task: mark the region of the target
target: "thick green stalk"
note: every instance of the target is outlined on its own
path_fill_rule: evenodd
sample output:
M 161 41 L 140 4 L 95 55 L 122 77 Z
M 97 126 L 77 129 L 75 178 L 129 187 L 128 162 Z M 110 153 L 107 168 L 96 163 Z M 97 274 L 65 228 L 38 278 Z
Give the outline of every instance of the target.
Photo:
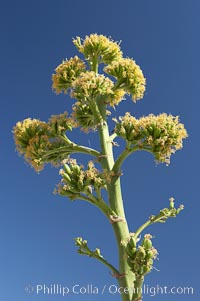
M 120 180 L 119 176 L 113 176 L 110 184 L 108 184 L 108 189 L 109 203 L 111 208 L 117 215 L 121 221 L 114 221 L 112 224 L 116 238 L 118 248 L 119 260 L 119 275 L 115 275 L 118 281 L 119 287 L 125 289 L 133 287 L 133 274 L 130 270 L 125 257 L 124 247 L 123 247 L 121 242 L 129 238 L 129 231 L 125 216 L 122 197 L 121 190 Z M 109 171 L 111 171 L 114 165 L 114 161 L 112 144 L 110 140 L 109 132 L 108 127 L 106 120 L 105 105 L 102 104 L 100 108 L 101 113 L 104 121 L 99 127 L 99 134 L 101 146 L 102 158 L 101 163 L 103 167 Z M 131 293 L 122 293 L 122 301 L 131 301 Z
M 131 301 L 142 301 L 142 287 L 144 279 L 144 277 L 138 277 L 140 278 L 136 278 L 136 280 L 134 282 L 134 289 Z
M 103 168 L 108 169 L 106 170 L 111 171 L 114 164 L 114 159 L 113 154 L 112 145 L 109 133 L 108 126 L 106 120 L 106 108 L 105 104 L 101 103 L 99 106 L 99 110 L 101 114 L 102 118 L 102 122 L 99 125 L 98 129 L 101 147 L 102 160 L 101 161 Z
M 116 181 L 114 177 L 108 189 L 109 198 L 109 202 L 111 207 L 117 214 L 121 221 L 112 223 L 112 224 L 116 238 L 118 249 L 119 263 L 119 267 L 120 275 L 123 276 L 118 278 L 118 280 L 119 286 L 124 288 L 124 289 L 133 287 L 133 273 L 131 272 L 126 259 L 125 255 L 124 246 L 122 245 L 122 241 L 126 241 L 129 237 L 129 230 L 124 211 L 122 196 L 121 191 L 121 186 L 119 176 L 117 180 Z M 131 300 L 131 294 L 122 294 L 122 299 L 123 301 L 127 301 Z

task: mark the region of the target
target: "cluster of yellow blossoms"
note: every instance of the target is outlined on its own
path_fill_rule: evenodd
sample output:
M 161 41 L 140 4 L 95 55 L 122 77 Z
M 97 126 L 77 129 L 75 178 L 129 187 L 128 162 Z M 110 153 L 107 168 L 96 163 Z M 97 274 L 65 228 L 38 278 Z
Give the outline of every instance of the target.
M 95 115 L 93 113 L 89 105 L 86 104 L 81 102 L 76 102 L 72 109 L 73 110 L 72 115 L 72 116 L 78 125 L 79 126 L 80 126 L 82 131 L 88 132 L 92 129 L 95 130 L 98 123 L 99 122 Z
M 51 116 L 48 121 L 49 127 L 50 127 L 52 136 L 55 136 L 64 135 L 67 130 L 69 130 L 71 131 L 72 129 L 77 127 L 78 125 L 77 123 L 72 116 L 68 116 L 68 112 L 64 112 L 63 114 L 55 115 Z
M 117 84 L 116 82 L 115 88 L 117 87 L 122 89 L 126 92 L 132 95 L 132 99 L 135 101 L 140 99 L 144 96 L 145 88 L 146 81 L 140 68 L 135 62 L 135 61 L 129 58 L 122 58 L 118 60 L 113 62 L 109 65 L 104 68 L 104 71 L 108 74 L 115 77 L 117 80 Z
M 62 177 L 61 183 L 57 185 L 59 186 L 55 192 L 63 196 L 67 196 L 72 200 L 79 197 L 78 196 L 82 193 L 87 196 L 91 196 L 99 193 L 101 189 L 106 187 L 106 183 L 104 179 L 102 174 L 97 170 L 92 161 L 88 162 L 87 168 L 85 171 L 83 165 L 78 165 L 75 159 L 68 158 L 68 159 L 63 160 L 62 164 L 63 166 L 59 173 Z
M 43 169 L 45 163 L 51 162 L 53 164 L 57 164 L 62 159 L 62 155 L 66 156 L 66 151 L 63 155 L 61 147 L 66 146 L 64 138 L 65 132 L 72 129 L 72 127 L 76 127 L 76 123 L 74 122 L 73 118 L 67 116 L 67 112 L 59 115 L 53 115 L 47 123 L 36 119 L 27 118 L 21 122 L 17 122 L 13 130 L 16 147 L 19 154 L 24 155 L 25 160 L 34 168 L 37 172 Z
M 84 73 L 83 73 L 73 82 L 71 96 L 83 102 L 92 100 L 93 102 L 97 97 L 101 97 L 105 96 L 109 97 L 109 95 L 113 93 L 112 89 L 114 85 L 112 81 L 108 78 L 103 75 L 96 74 L 94 71 L 88 71 Z
M 137 146 L 142 149 L 152 152 L 154 154 L 156 161 L 161 162 L 170 163 L 170 156 L 178 150 L 182 148 L 182 142 L 187 136 L 187 132 L 185 129 L 183 124 L 179 122 L 178 116 L 175 117 L 164 113 L 157 116 L 151 114 L 147 116 L 137 119 L 129 114 L 131 113 L 126 113 L 124 117 L 120 117 L 120 121 L 115 120 L 116 122 L 115 132 L 121 137 L 131 143 L 132 147 Z
M 117 105 L 123 98 L 126 92 L 122 89 L 116 89 L 115 90 L 113 81 L 112 81 L 107 77 L 98 74 L 93 71 L 88 71 L 82 74 L 72 83 L 71 97 L 73 97 L 85 104 L 90 105 L 90 107 L 92 107 L 92 103 L 91 102 L 98 104 L 96 105 L 101 105 L 102 103 L 107 104 L 111 106 Z
M 85 64 L 81 59 L 76 56 L 74 58 L 70 58 L 70 60 L 63 61 L 55 70 L 56 73 L 52 75 L 52 79 L 53 83 L 52 87 L 55 91 L 58 94 L 62 92 L 67 93 L 68 90 L 71 86 L 73 82 L 80 74 L 82 72 L 86 69 Z
M 125 94 L 131 94 L 133 101 L 140 100 L 143 96 L 145 91 L 145 79 L 139 66 L 131 58 L 122 58 L 122 53 L 119 44 L 102 35 L 92 34 L 86 37 L 83 42 L 78 36 L 73 42 L 77 48 L 84 56 L 86 63 L 75 55 L 75 57 L 65 61 L 56 68 L 52 77 L 53 83 L 52 87 L 56 93 L 66 92 L 67 94 L 69 90 L 71 97 L 76 99 L 80 102 L 89 105 L 92 112 L 93 110 L 92 102 L 101 105 L 99 98 L 107 105 L 112 106 L 118 105 L 124 98 Z M 114 77 L 114 81 L 102 74 L 103 75 L 98 74 L 98 66 L 101 62 L 107 65 L 103 70 L 107 74 Z M 86 67 L 87 64 L 88 70 Z
M 73 40 L 74 45 L 77 47 L 78 51 L 82 53 L 85 57 L 86 59 L 92 63 L 97 60 L 99 63 L 104 62 L 102 63 L 108 64 L 112 62 L 113 60 L 117 60 L 122 57 L 122 52 L 118 43 L 115 42 L 103 35 L 91 34 L 90 36 L 86 36 L 84 41 L 82 42 L 80 37 L 77 37 L 77 38 Z
M 136 240 L 135 240 L 134 236 L 131 236 L 127 244 L 125 249 L 127 257 L 127 262 L 132 271 L 135 275 L 137 279 L 142 277 L 152 271 L 153 265 L 154 260 L 156 259 L 158 254 L 157 250 L 153 247 L 152 242 L 152 236 L 149 234 L 145 234 L 141 245 L 137 246 Z
M 75 105 L 73 103 L 71 117 L 66 113 L 58 115 L 52 116 L 47 123 L 34 119 L 29 118 L 17 123 L 14 129 L 14 135 L 17 149 L 25 158 L 37 171 L 42 169 L 44 164 L 48 162 L 52 162 L 56 163 L 66 156 L 66 148 L 62 150 L 68 140 L 64 133 L 68 130 L 72 130 L 72 128 L 80 127 L 85 131 L 93 130 L 102 125 L 107 112 L 107 106 L 114 106 L 119 104 L 124 98 L 125 94 L 130 94 L 134 101 L 141 99 L 144 94 L 146 81 L 140 68 L 133 59 L 122 57 L 122 53 L 119 44 L 102 35 L 92 34 L 82 41 L 78 36 L 73 42 L 79 52 L 83 54 L 86 61 L 82 60 L 77 56 L 64 61 L 56 68 L 52 78 L 53 83 L 52 87 L 56 93 L 70 93 L 71 97 L 76 99 Z M 129 145 L 133 146 L 149 151 L 154 154 L 155 159 L 160 162 L 164 162 L 168 164 L 172 153 L 182 148 L 182 140 L 188 136 L 183 124 L 179 123 L 179 119 L 171 115 L 161 114 L 157 116 L 151 115 L 137 119 L 126 112 L 126 115 L 116 122 L 115 133 L 129 142 Z M 101 62 L 107 65 L 103 68 L 104 74 L 98 74 L 98 66 Z M 110 77 L 114 78 L 112 81 Z
M 25 160 L 34 167 L 35 170 L 39 171 L 41 168 L 40 159 L 44 150 L 45 149 L 49 147 L 49 143 L 48 132 L 49 128 L 47 124 L 37 119 L 35 119 L 27 118 L 21 122 L 17 122 L 16 126 L 15 126 L 13 131 L 14 133 L 14 137 L 17 150 L 20 154 L 24 155 Z

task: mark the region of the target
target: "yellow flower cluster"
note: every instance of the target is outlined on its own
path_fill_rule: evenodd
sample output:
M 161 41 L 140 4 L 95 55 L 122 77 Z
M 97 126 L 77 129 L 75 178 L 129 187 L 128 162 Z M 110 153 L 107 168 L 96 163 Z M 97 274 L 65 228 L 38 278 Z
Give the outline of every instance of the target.
M 28 118 L 21 122 L 17 123 L 13 130 L 16 147 L 19 153 L 20 154 L 24 155 L 25 160 L 37 171 L 39 171 L 43 169 L 45 163 L 49 162 L 55 165 L 59 164 L 64 155 L 65 157 L 67 151 L 63 152 L 59 151 L 60 147 L 66 146 L 66 142 L 62 138 L 67 130 L 71 130 L 72 128 L 77 126 L 77 124 L 72 117 L 67 117 L 67 112 L 59 115 L 55 115 L 51 117 L 47 123 L 36 119 L 32 119 Z
M 106 64 L 110 64 L 112 61 L 117 60 L 122 57 L 122 53 L 120 49 L 119 44 L 115 42 L 103 35 L 91 34 L 90 36 L 86 36 L 84 42 L 83 40 L 83 44 L 79 36 L 77 38 L 73 40 L 74 45 L 76 46 L 79 52 L 81 52 L 90 63 L 95 62 L 101 63 L 102 62 Z
M 126 113 L 125 116 L 120 118 L 120 122 L 116 121 L 115 132 L 130 143 L 131 142 L 132 146 L 137 146 L 141 149 L 149 151 L 153 153 L 156 161 L 161 162 L 170 163 L 170 156 L 178 150 L 182 148 L 183 139 L 184 139 L 188 136 L 183 124 L 179 122 L 178 116 L 175 117 L 164 113 L 157 116 L 151 114 L 147 116 L 137 119 L 129 114 L 131 113 Z
M 72 199 L 76 198 L 81 193 L 87 195 L 91 195 L 103 188 L 105 188 L 105 182 L 98 170 L 95 167 L 93 162 L 91 161 L 88 162 L 87 170 L 84 170 L 82 165 L 78 165 L 75 159 L 70 158 L 63 161 L 63 167 L 59 173 L 62 177 L 61 183 L 58 186 L 57 193 L 63 196 L 67 196 Z
M 95 72 L 91 71 L 86 71 L 88 72 L 81 73 L 81 74 L 72 84 L 72 89 L 71 96 L 77 99 L 82 101 L 87 100 L 93 100 L 97 97 L 100 96 L 108 96 L 112 94 L 113 94 L 112 87 L 113 89 L 113 82 L 108 78 L 103 75 L 96 74 Z
M 89 130 L 90 129 L 95 129 L 97 124 L 98 124 L 98 120 L 95 117 L 89 105 L 80 102 L 76 102 L 73 108 L 72 116 L 73 118 L 76 122 L 78 126 L 81 126 L 83 131 L 88 132 Z
M 48 125 L 44 122 L 40 121 L 41 120 L 28 118 L 21 122 L 17 122 L 13 130 L 16 147 L 19 153 L 22 154 L 26 151 L 26 148 L 29 143 L 30 139 L 34 138 L 35 136 L 39 136 L 44 135 L 47 133 L 48 129 Z
M 82 72 L 85 70 L 85 63 L 81 59 L 76 56 L 74 58 L 70 58 L 70 60 L 63 61 L 55 70 L 56 73 L 52 75 L 52 80 L 53 82 L 52 87 L 54 91 L 58 94 L 62 92 L 67 93 L 69 88 L 70 88 L 72 83 L 80 74 Z
M 119 44 L 102 35 L 92 34 L 90 36 L 86 36 L 82 42 L 79 36 L 73 42 L 80 52 L 84 54 L 85 58 L 89 64 L 89 70 L 87 70 L 84 62 L 76 56 L 70 59 L 65 61 L 56 68 L 56 72 L 52 77 L 53 83 L 52 87 L 58 94 L 62 92 L 66 93 L 70 90 L 71 97 L 75 98 L 84 105 L 80 109 L 76 111 L 78 118 L 86 121 L 85 129 L 96 123 L 91 119 L 91 114 L 95 115 L 92 107 L 92 103 L 98 106 L 103 103 L 113 107 L 121 102 L 124 98 L 125 94 L 131 94 L 134 101 L 142 98 L 145 90 L 145 79 L 139 66 L 132 59 L 122 58 L 122 53 L 120 49 Z M 102 74 L 98 74 L 98 65 L 102 62 L 109 65 L 103 69 L 105 72 L 115 77 L 118 81 L 114 81 Z M 88 112 L 90 116 L 88 117 Z
M 52 117 L 49 119 L 48 123 L 51 128 L 52 136 L 56 136 L 64 134 L 67 130 L 72 130 L 72 129 L 77 127 L 78 125 L 76 121 L 75 121 L 73 117 L 68 117 L 68 112 L 65 112 L 62 114 L 50 116 Z
M 109 104 L 110 106 L 115 107 L 115 105 L 117 105 L 124 99 L 126 98 L 124 97 L 126 93 L 127 92 L 123 89 L 114 89 L 113 87 L 113 93 L 110 98 L 109 100 Z
M 49 138 L 48 136 L 49 128 L 48 124 L 37 119 L 32 119 L 28 118 L 23 121 L 17 123 L 13 130 L 16 147 L 19 153 L 20 154 L 24 155 L 25 160 L 30 164 L 31 164 L 34 169 L 38 171 L 42 169 L 43 168 L 43 164 L 41 160 L 41 157 L 45 149 L 49 147 Z
M 143 277 L 147 274 L 152 271 L 154 259 L 156 259 L 158 254 L 157 250 L 152 246 L 152 242 L 151 240 L 152 236 L 150 234 L 146 234 L 142 242 L 142 245 L 136 246 L 136 241 L 133 236 L 130 238 L 127 244 L 125 249 L 127 257 L 127 262 L 132 271 L 135 275 L 137 279 Z
M 135 61 L 129 58 L 122 58 L 115 61 L 113 62 L 109 65 L 104 68 L 104 71 L 108 74 L 115 77 L 117 80 L 116 87 L 125 90 L 126 92 L 131 94 L 132 96 L 133 101 L 136 101 L 142 98 L 144 94 L 146 81 L 140 68 L 135 62 Z

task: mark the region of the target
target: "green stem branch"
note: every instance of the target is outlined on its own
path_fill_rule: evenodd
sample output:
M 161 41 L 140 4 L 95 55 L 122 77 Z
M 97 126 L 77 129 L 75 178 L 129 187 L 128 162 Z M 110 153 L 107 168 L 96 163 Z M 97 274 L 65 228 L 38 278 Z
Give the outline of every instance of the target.
M 150 217 L 148 221 L 147 221 L 138 228 L 135 233 L 134 236 L 136 239 L 140 234 L 141 232 L 149 226 L 155 223 L 159 222 L 163 223 L 166 222 L 167 219 L 171 217 L 175 217 L 183 210 L 184 206 L 182 205 L 180 205 L 178 209 L 174 208 L 165 208 L 159 211 L 161 212 L 155 216 L 153 215 Z
M 97 249 L 94 251 L 93 251 L 88 247 L 87 242 L 88 241 L 84 240 L 80 237 L 75 239 L 76 243 L 77 246 L 79 247 L 78 252 L 79 254 L 88 256 L 96 259 L 102 263 L 112 271 L 114 277 L 115 274 L 116 276 L 119 275 L 119 271 L 110 263 L 105 259 L 104 258 L 101 254 L 99 249 Z
M 110 135 L 110 138 L 109 136 L 111 143 L 117 136 L 117 134 L 116 133 L 112 133 L 114 134 Z
M 148 226 L 152 224 L 151 220 L 148 220 L 148 221 L 141 225 L 136 231 L 134 235 L 134 238 L 137 238 L 144 229 L 148 227 Z
M 97 207 L 107 218 L 110 222 L 110 216 L 112 215 L 116 215 L 116 213 L 111 209 L 109 205 L 104 202 L 103 199 L 96 198 L 96 197 L 91 194 L 88 193 L 87 196 L 82 194 L 78 194 L 77 197 L 77 199 L 82 200 L 84 200 Z
M 127 145 L 124 151 L 120 154 L 115 163 L 113 167 L 113 171 L 118 172 L 120 169 L 123 163 L 126 159 L 129 156 L 135 152 L 139 150 L 144 151 L 146 151 L 151 153 L 153 152 L 149 149 L 144 147 L 141 147 L 137 145 L 131 148 L 130 146 L 130 142 L 127 142 Z
M 90 250 L 90 253 L 82 251 L 80 251 L 77 253 L 91 257 L 96 259 L 102 263 L 106 266 L 112 271 L 113 275 L 117 275 L 115 276 L 119 275 L 119 271 L 111 264 L 106 260 L 103 257 L 99 256 L 96 255 L 95 252 L 94 252 Z
M 64 154 L 66 153 L 68 155 L 74 153 L 81 153 L 94 156 L 98 158 L 101 154 L 97 151 L 93 149 L 88 147 L 82 146 L 77 145 L 77 144 L 72 143 L 66 146 L 62 146 L 52 150 L 46 152 L 42 157 L 43 159 L 47 159 L 48 157 L 49 156 L 55 154 Z

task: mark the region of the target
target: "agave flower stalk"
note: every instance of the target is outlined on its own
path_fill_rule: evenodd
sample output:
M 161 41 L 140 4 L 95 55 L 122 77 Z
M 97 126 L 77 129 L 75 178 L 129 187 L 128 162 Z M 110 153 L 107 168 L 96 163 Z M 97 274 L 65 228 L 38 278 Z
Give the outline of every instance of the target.
M 61 167 L 59 172 L 61 180 L 54 192 L 71 200 L 80 200 L 88 202 L 98 208 L 112 225 L 116 239 L 118 251 L 119 263 L 117 267 L 103 257 L 99 248 L 92 251 L 85 240 L 79 237 L 74 240 L 79 254 L 88 256 L 97 260 L 109 268 L 122 290 L 121 297 L 123 301 L 142 301 L 142 286 L 146 275 L 152 271 L 154 261 L 157 257 L 158 252 L 152 244 L 152 234 L 145 234 L 142 240 L 138 240 L 144 230 L 152 224 L 165 221 L 171 217 L 176 217 L 183 209 L 183 205 L 176 209 L 174 205 L 174 199 L 170 198 L 169 208 L 162 209 L 157 215 L 153 215 L 133 233 L 130 233 L 125 214 L 122 196 L 120 179 L 122 166 L 127 157 L 138 151 L 146 151 L 151 153 L 157 163 L 170 164 L 170 156 L 183 147 L 183 141 L 187 136 L 187 132 L 177 116 L 168 115 L 164 113 L 157 116 L 150 114 L 137 119 L 128 112 L 114 120 L 115 124 L 114 132 L 110 132 L 108 120 L 110 116 L 108 109 L 118 106 L 125 97 L 130 95 L 135 103 L 144 96 L 146 80 L 141 69 L 132 58 L 124 58 L 119 43 L 103 35 L 92 34 L 83 40 L 79 37 L 73 39 L 73 43 L 81 54 L 82 58 L 76 56 L 62 62 L 56 69 L 52 77 L 52 88 L 57 94 L 62 93 L 69 94 L 73 100 L 71 114 L 65 113 L 52 116 L 47 122 L 29 118 L 17 123 L 13 130 L 17 150 L 37 172 L 41 171 L 48 162 L 57 167 Z M 67 132 L 77 128 L 85 132 L 93 131 L 99 139 L 99 149 L 94 149 L 85 145 L 80 145 L 76 142 L 69 139 Z M 77 153 L 89 155 L 91 158 L 86 167 L 79 163 L 72 156 Z M 113 146 L 117 145 L 116 138 L 124 139 L 126 145 L 116 159 Z M 108 201 L 104 200 L 102 193 L 103 189 L 108 194 Z M 102 74 L 98 73 L 100 63 L 104 65 Z

